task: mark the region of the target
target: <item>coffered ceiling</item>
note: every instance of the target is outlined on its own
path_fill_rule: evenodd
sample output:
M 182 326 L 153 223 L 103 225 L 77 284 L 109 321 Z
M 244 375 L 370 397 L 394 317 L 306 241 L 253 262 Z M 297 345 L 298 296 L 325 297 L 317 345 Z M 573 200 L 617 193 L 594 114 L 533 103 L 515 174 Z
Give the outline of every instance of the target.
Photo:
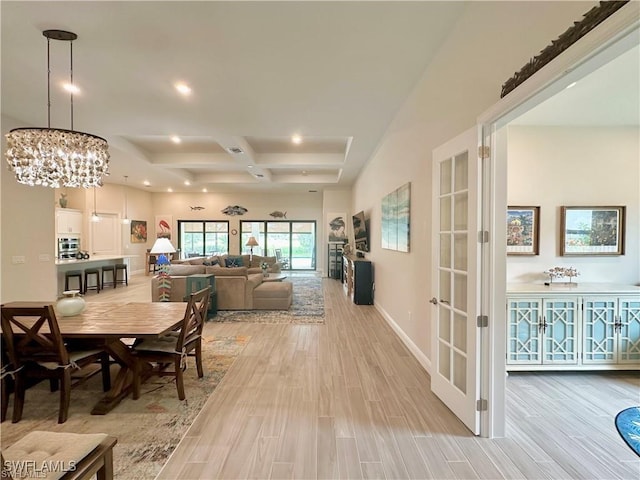
M 2 1 L 2 113 L 23 126 L 46 126 L 46 41 L 41 32 L 47 29 L 69 30 L 79 35 L 73 44 L 74 80 L 82 92 L 74 97 L 74 128 L 101 136 L 110 141 L 111 173 L 105 183 L 123 183 L 126 174 L 129 186 L 140 186 L 147 179 L 151 191 L 249 190 L 272 191 L 301 191 L 348 187 L 377 147 L 384 132 L 464 8 L 464 2 L 448 2 L 22 2 Z M 69 47 L 65 42 L 51 41 L 52 127 L 69 128 L 69 96 L 59 87 L 69 76 Z M 181 96 L 173 86 L 180 81 L 192 88 L 191 96 Z M 302 144 L 292 144 L 291 135 L 302 135 Z M 179 136 L 182 143 L 175 144 L 170 137 Z
M 73 45 L 75 83 L 82 89 L 74 99 L 74 129 L 100 135 L 109 141 L 111 156 L 109 183 L 123 183 L 152 191 L 251 191 L 298 192 L 349 187 L 379 144 L 388 126 L 464 10 L 467 2 L 331 2 L 115 1 L 111 2 L 4 1 L 0 3 L 2 52 L 1 113 L 21 126 L 47 126 L 46 40 L 41 31 L 58 28 L 79 34 Z M 524 125 L 640 125 L 639 51 L 635 48 L 516 120 Z M 51 127 L 69 128 L 69 95 L 60 88 L 69 75 L 69 46 L 63 42 L 51 42 Z M 181 81 L 193 89 L 189 96 L 179 95 L 174 86 Z M 290 141 L 294 134 L 303 136 L 300 145 Z M 180 144 L 172 142 L 173 135 L 180 137 Z

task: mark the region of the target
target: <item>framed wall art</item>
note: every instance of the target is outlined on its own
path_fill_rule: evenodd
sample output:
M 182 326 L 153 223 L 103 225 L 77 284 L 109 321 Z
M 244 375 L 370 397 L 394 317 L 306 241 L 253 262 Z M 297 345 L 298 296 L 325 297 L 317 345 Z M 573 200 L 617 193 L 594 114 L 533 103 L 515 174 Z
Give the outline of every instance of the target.
M 507 255 L 539 255 L 539 236 L 540 214 L 540 207 L 536 206 L 509 206 L 507 209 Z
M 561 225 L 560 252 L 561 256 L 582 255 L 624 255 L 625 216 L 625 206 L 572 207 L 564 206 L 561 209 Z
M 171 240 L 171 234 L 173 221 L 172 220 L 172 215 L 156 215 L 155 218 L 156 238 L 166 238 Z
M 130 225 L 130 239 L 131 243 L 147 243 L 147 222 L 145 221 L 131 220 Z
M 384 197 L 382 198 L 381 213 L 381 243 L 382 248 L 392 250 L 403 252 L 409 252 L 410 244 L 410 206 L 411 192 L 410 182 L 403 185 Z

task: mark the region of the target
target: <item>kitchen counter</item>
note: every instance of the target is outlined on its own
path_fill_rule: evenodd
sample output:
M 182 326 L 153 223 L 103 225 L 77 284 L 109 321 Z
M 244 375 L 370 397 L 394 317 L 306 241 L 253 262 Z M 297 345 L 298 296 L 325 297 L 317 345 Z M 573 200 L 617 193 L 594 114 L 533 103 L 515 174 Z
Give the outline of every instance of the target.
M 129 258 L 137 257 L 139 255 L 95 255 L 88 259 L 76 260 L 77 259 L 63 260 L 58 259 L 55 261 L 55 265 L 60 266 L 75 265 L 91 263 L 96 262 L 100 262 L 116 260 L 121 260 Z
M 64 283 L 65 273 L 71 270 L 78 270 L 82 271 L 87 268 L 99 268 L 103 266 L 112 265 L 119 263 L 125 263 L 128 265 L 129 275 L 131 275 L 131 270 L 129 260 L 131 258 L 138 257 L 138 255 L 95 255 L 88 259 L 76 260 L 62 260 L 58 259 L 54 262 L 57 268 L 57 286 L 58 296 L 61 297 L 64 290 L 65 281 Z

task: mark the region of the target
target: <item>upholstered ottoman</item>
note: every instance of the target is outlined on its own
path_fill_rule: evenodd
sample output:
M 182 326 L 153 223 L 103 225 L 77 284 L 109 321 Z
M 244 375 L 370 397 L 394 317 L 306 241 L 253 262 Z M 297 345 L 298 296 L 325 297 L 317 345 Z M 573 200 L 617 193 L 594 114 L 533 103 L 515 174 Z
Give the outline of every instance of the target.
M 263 282 L 254 289 L 253 294 L 253 309 L 258 310 L 288 310 L 292 302 L 292 282 Z

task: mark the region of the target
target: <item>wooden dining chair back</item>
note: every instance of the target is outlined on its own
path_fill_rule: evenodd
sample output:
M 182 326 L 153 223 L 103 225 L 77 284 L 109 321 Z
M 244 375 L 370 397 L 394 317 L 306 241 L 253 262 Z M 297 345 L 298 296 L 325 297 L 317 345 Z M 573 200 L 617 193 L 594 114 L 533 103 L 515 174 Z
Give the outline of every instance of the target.
M 20 306 L 0 306 L 1 327 L 14 382 L 14 401 L 12 423 L 18 422 L 22 416 L 26 389 L 32 379 L 50 379 L 52 392 L 60 388 L 59 424 L 67 420 L 72 382 L 72 370 L 78 370 L 92 363 L 102 362 L 103 389 L 110 389 L 109 356 L 100 348 L 85 350 L 68 350 L 62 337 L 53 305 L 33 303 L 25 303 Z M 80 379 L 85 380 L 87 376 Z
M 135 360 L 134 365 L 134 386 L 133 399 L 139 399 L 142 370 L 143 362 L 152 362 L 157 365 L 148 374 L 161 376 L 175 376 L 179 400 L 185 400 L 183 372 L 186 368 L 186 360 L 188 356 L 195 356 L 198 377 L 202 378 L 204 374 L 202 362 L 202 332 L 207 313 L 211 292 L 211 286 L 207 287 L 191 294 L 179 329 L 168 334 L 158 339 L 144 340 L 135 346 L 133 352 Z M 173 366 L 173 370 L 168 370 L 169 366 Z

